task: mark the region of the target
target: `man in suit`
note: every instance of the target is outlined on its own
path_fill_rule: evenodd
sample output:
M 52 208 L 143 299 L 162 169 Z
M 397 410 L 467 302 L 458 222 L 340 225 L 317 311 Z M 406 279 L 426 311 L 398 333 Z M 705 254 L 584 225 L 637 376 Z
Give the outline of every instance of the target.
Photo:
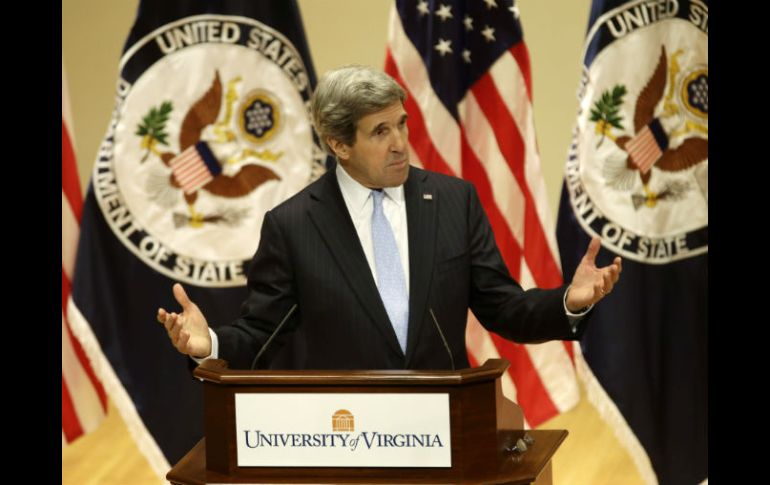
M 337 158 L 337 167 L 265 215 L 259 246 L 248 271 L 248 295 L 238 320 L 213 330 L 179 283 L 172 290 L 183 311 L 175 314 L 159 308 L 157 320 L 164 325 L 175 348 L 197 360 L 213 357 L 227 359 L 231 368 L 250 368 L 259 354 L 260 365 L 280 369 L 444 369 L 469 367 L 464 338 L 469 307 L 485 328 L 513 341 L 529 343 L 555 339 L 576 339 L 581 335 L 589 309 L 613 288 L 621 270 L 620 257 L 603 269 L 594 264 L 600 241 L 594 238 L 569 287 L 523 290 L 509 275 L 473 185 L 460 179 L 409 166 L 407 115 L 403 106 L 405 91 L 391 78 L 381 71 L 359 66 L 348 66 L 328 73 L 320 82 L 310 104 L 314 126 L 326 150 Z

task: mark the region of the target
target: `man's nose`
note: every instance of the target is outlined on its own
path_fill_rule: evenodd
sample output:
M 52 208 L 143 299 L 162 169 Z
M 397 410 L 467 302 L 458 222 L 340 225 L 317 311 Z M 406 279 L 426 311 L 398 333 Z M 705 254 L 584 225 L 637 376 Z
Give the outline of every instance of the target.
M 406 144 L 408 140 L 408 136 L 406 132 L 401 130 L 393 130 L 393 138 L 391 143 L 391 147 L 392 151 L 403 152 L 406 148 Z

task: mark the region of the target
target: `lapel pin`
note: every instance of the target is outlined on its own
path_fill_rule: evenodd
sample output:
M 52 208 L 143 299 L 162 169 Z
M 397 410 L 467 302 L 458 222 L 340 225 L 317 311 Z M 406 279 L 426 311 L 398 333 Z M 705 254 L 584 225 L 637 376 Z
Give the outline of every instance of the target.
M 433 200 L 433 195 L 429 193 L 424 193 L 423 195 L 423 199 L 426 200 Z

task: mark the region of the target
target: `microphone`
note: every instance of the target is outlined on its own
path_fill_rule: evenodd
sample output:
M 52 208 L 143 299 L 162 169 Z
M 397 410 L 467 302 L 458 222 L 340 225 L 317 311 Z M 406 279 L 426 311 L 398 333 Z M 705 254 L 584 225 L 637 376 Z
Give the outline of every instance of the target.
M 254 369 L 259 359 L 268 347 L 274 338 L 278 333 L 282 327 L 288 320 L 294 312 L 298 306 L 296 302 L 290 309 L 262 347 L 260 349 L 258 353 L 251 363 L 250 370 Z
M 430 307 L 429 310 L 435 325 L 438 331 L 444 346 L 448 353 L 451 365 L 452 371 L 456 370 L 452 354 L 450 348 L 442 330 L 436 318 L 432 307 Z
M 509 451 L 517 451 L 521 453 L 528 451 L 528 447 L 523 439 L 522 440 L 521 438 L 517 440 L 516 445 Z
M 535 440 L 529 434 L 525 432 L 523 438 L 516 439 L 516 444 L 512 447 L 505 446 L 505 450 L 511 452 L 522 454 L 528 450 L 534 443 Z

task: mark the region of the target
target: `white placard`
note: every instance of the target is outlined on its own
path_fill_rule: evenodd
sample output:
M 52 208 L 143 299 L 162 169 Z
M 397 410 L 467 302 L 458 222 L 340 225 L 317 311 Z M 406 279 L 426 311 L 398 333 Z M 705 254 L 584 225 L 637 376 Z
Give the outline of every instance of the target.
M 311 394 L 289 393 L 270 394 L 238 393 L 235 397 L 237 456 L 237 466 L 312 467 L 451 467 L 451 452 L 449 398 L 448 393 L 410 394 Z

